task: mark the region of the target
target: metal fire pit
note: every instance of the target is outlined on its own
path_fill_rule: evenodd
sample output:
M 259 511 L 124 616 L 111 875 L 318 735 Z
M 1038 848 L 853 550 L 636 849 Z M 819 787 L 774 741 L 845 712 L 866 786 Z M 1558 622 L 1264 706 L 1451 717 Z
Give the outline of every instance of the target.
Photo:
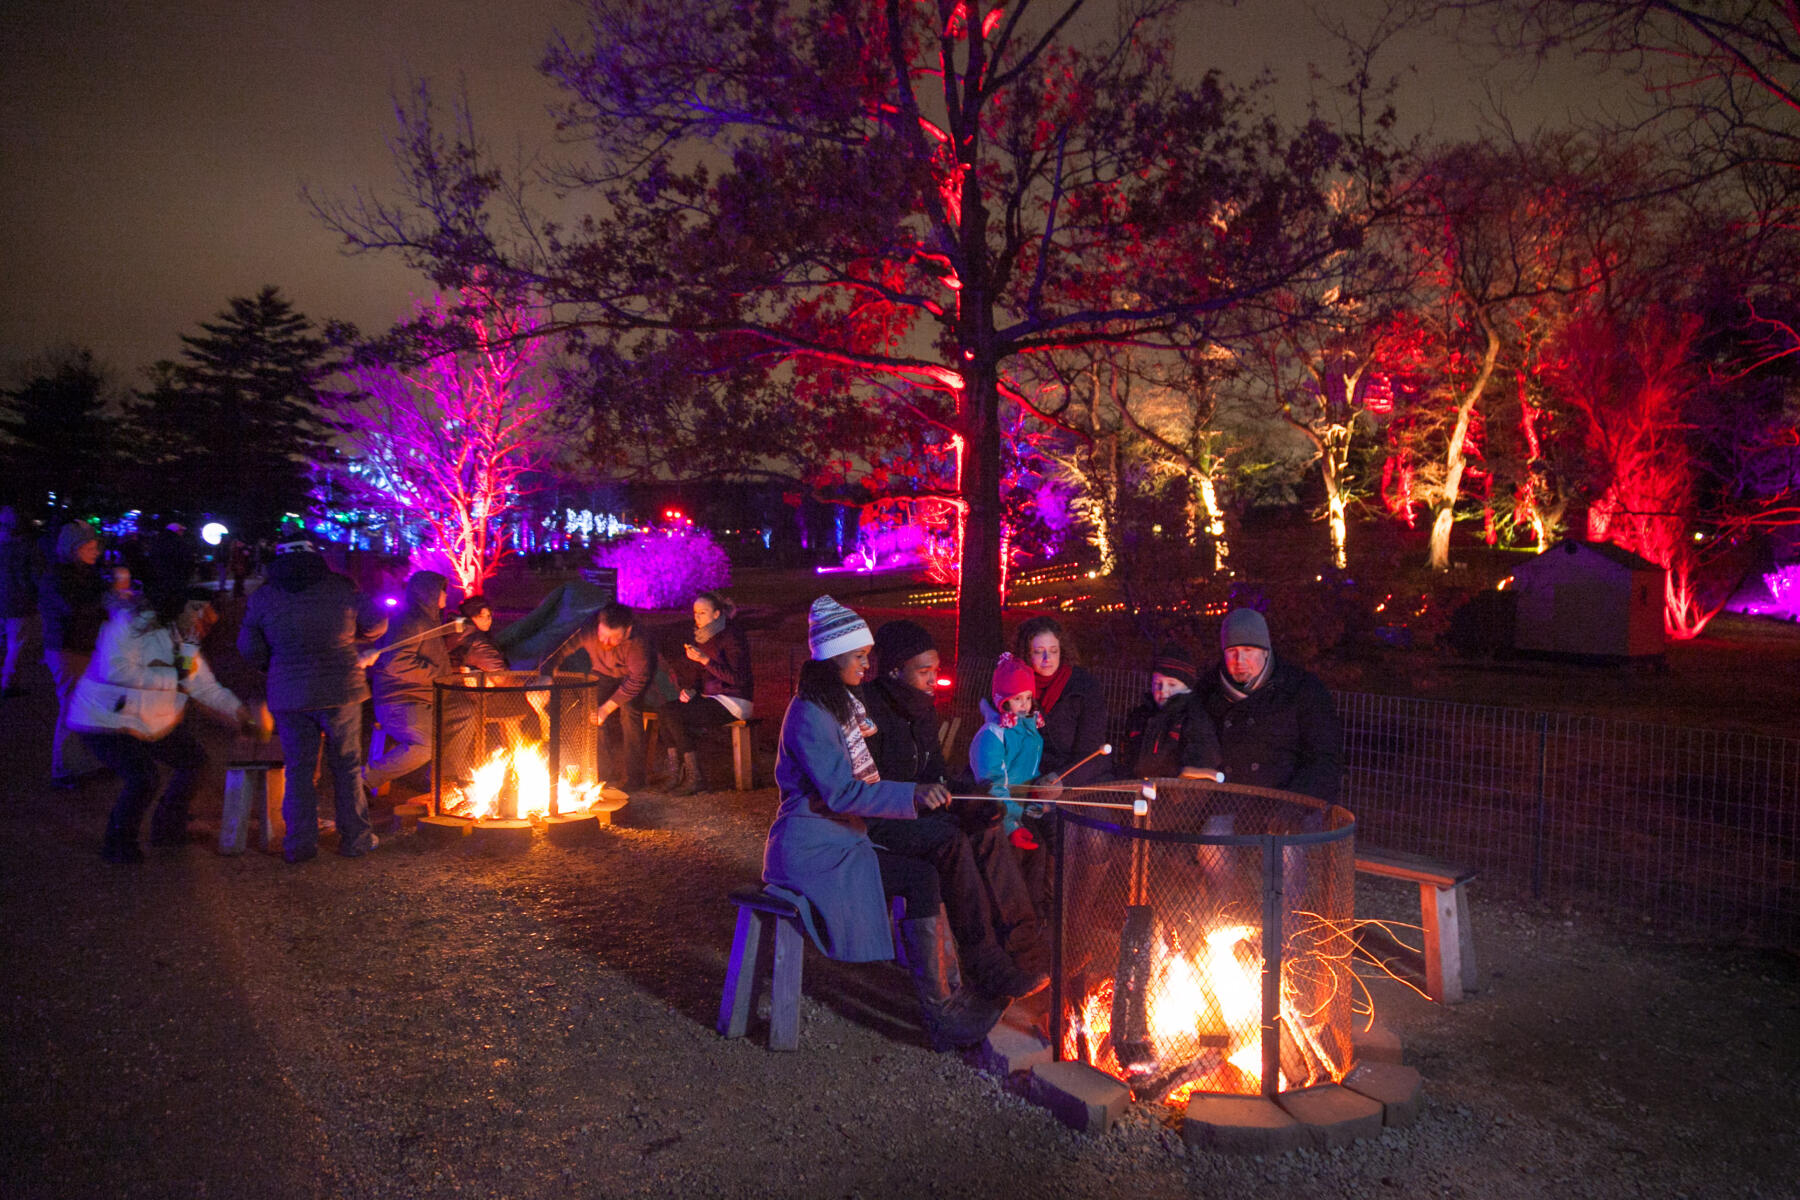
M 433 809 L 437 825 L 472 822 L 477 833 L 491 833 L 494 849 L 517 849 L 516 843 L 529 844 L 531 821 L 544 822 L 552 837 L 593 827 L 596 813 L 604 818 L 623 803 L 623 794 L 609 788 L 598 797 L 598 735 L 592 719 L 599 706 L 597 681 L 578 677 L 540 678 L 527 671 L 449 676 L 434 684 Z
M 1161 780 L 1147 816 L 1111 821 L 1060 809 L 1057 899 L 1051 1001 L 1052 1044 L 1059 1059 L 1084 1061 L 1125 1081 L 1136 1098 L 1178 1105 L 1196 1094 L 1263 1096 L 1339 1081 L 1352 1067 L 1353 816 L 1346 810 L 1294 794 L 1250 787 Z

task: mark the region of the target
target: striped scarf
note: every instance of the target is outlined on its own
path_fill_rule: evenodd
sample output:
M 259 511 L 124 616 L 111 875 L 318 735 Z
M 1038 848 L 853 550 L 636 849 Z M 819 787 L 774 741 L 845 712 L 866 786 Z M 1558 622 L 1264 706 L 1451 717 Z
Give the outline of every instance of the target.
M 881 778 L 865 739 L 876 731 L 876 727 L 869 720 L 865 707 L 859 698 L 852 694 L 852 712 L 850 717 L 841 727 L 853 774 L 858 780 L 867 783 L 881 782 Z

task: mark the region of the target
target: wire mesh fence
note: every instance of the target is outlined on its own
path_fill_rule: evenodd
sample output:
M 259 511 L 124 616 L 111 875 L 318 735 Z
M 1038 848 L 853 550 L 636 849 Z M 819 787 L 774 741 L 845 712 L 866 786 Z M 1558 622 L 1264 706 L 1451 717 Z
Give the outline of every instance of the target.
M 1800 944 L 1800 739 L 1374 694 L 1334 692 L 1344 731 L 1342 803 L 1356 815 L 1359 839 L 1383 847 L 1449 859 L 1481 871 L 1484 887 L 1548 900 L 1597 904 L 1665 929 L 1783 945 Z M 1109 667 L 1092 668 L 1109 703 L 1111 740 L 1121 741 L 1125 715 L 1147 695 L 1148 673 Z M 963 718 L 960 754 L 980 719 L 973 714 L 992 668 L 992 661 L 960 664 L 951 712 Z

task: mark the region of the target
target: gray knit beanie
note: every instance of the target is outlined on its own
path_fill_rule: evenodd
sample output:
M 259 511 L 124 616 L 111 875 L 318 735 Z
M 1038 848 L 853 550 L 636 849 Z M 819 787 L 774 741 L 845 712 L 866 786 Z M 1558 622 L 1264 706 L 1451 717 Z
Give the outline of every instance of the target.
M 1268 627 L 1264 616 L 1254 609 L 1241 608 L 1230 611 L 1225 620 L 1221 632 L 1221 650 L 1228 650 L 1233 647 L 1258 647 L 1268 651 L 1272 648 Z

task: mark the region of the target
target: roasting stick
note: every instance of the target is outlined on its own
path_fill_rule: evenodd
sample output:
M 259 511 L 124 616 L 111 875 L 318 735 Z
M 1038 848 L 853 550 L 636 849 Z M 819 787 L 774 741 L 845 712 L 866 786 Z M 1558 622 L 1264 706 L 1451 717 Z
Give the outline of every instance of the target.
M 379 655 L 385 655 L 392 651 L 449 631 L 462 632 L 465 619 L 459 616 L 442 625 L 379 648 Z
M 1149 795 L 1141 795 L 1130 803 L 1055 799 L 1038 799 L 1022 796 L 1013 798 L 1024 804 L 1035 804 L 1098 808 L 1128 811 L 1136 815 L 1147 815 Z M 950 800 L 991 801 L 1004 798 L 984 795 L 953 795 L 949 796 Z
M 1081 785 L 1066 785 L 1062 790 L 1066 792 L 1117 792 L 1135 786 L 1131 781 L 1120 781 L 1109 784 Z M 1224 783 L 1223 771 L 1214 771 L 1210 777 L 1193 778 L 1179 777 L 1172 782 L 1188 784 Z
M 1113 746 L 1109 743 L 1103 745 L 1074 764 L 1060 772 L 1057 776 L 1058 782 L 1093 759 L 1100 756 L 1109 755 L 1113 752 Z

